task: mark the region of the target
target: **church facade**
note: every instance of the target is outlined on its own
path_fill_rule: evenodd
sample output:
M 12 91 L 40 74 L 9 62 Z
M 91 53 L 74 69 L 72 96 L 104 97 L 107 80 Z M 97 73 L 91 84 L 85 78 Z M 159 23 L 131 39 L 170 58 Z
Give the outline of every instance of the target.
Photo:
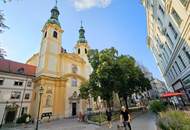
M 40 116 L 42 117 L 48 115 L 52 115 L 52 117 L 58 118 L 75 116 L 80 112 L 84 112 L 87 108 L 87 101 L 80 99 L 79 89 L 81 84 L 82 83 L 89 79 L 89 76 L 92 70 L 91 66 L 88 61 L 87 54 L 90 48 L 84 34 L 85 31 L 82 25 L 79 31 L 79 39 L 76 43 L 74 49 L 75 47 L 75 52 L 71 53 L 65 51 L 62 47 L 62 35 L 64 31 L 61 27 L 58 17 L 60 12 L 56 6 L 51 10 L 51 16 L 45 24 L 42 30 L 42 37 L 40 51 L 32 56 L 26 63 L 37 66 L 36 77 L 34 80 L 34 86 L 30 114 L 35 118 L 37 117 L 38 108 L 40 99 L 39 92 L 40 87 L 43 87 L 44 91 L 41 99 Z

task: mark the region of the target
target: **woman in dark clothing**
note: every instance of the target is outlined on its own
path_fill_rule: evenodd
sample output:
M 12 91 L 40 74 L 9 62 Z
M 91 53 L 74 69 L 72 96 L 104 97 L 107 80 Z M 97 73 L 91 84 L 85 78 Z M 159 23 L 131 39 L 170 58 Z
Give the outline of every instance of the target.
M 108 123 L 108 127 L 111 128 L 112 128 L 112 122 L 111 124 L 112 118 L 112 114 L 111 110 L 106 110 L 107 119 Z
M 129 130 L 131 130 L 131 126 L 130 121 L 131 120 L 130 115 L 127 109 L 126 109 L 123 105 L 121 109 L 120 120 L 123 124 L 126 130 L 127 128 L 126 124 L 127 125 L 128 125 Z

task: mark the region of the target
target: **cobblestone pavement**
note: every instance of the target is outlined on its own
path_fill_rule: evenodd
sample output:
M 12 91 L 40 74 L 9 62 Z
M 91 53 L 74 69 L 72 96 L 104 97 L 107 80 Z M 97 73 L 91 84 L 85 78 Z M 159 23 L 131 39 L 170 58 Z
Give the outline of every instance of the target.
M 39 130 L 117 130 L 117 125 L 120 123 L 118 122 L 114 122 L 113 124 L 113 128 L 109 129 L 105 126 L 100 126 L 102 127 L 95 125 L 78 122 L 76 119 L 68 119 L 66 120 L 61 120 L 53 121 L 49 123 L 45 123 L 41 124 L 40 123 Z M 155 120 L 156 120 L 155 116 L 153 114 L 149 113 L 145 113 L 137 117 L 133 120 L 132 120 L 131 124 L 132 126 L 132 130 L 156 130 Z M 23 127 L 11 128 L 2 128 L 2 130 L 34 130 L 34 126 L 28 126 L 28 128 L 25 128 L 25 126 L 21 126 Z

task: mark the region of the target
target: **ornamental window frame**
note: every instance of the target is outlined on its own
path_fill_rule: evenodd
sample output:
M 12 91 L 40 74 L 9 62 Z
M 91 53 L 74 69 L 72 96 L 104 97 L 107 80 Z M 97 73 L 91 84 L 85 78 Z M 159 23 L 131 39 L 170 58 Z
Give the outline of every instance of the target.
M 175 9 L 173 7 L 171 13 L 171 14 L 174 20 L 177 24 L 179 27 L 181 25 L 182 21 L 181 17 L 179 15 Z

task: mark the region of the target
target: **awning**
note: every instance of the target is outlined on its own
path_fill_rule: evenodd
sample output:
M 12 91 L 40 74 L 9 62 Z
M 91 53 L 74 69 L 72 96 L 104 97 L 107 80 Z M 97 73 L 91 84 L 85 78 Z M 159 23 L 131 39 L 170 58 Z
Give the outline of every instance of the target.
M 184 95 L 184 93 L 176 92 L 167 92 L 160 95 L 161 98 L 173 97 L 176 96 L 180 96 Z

